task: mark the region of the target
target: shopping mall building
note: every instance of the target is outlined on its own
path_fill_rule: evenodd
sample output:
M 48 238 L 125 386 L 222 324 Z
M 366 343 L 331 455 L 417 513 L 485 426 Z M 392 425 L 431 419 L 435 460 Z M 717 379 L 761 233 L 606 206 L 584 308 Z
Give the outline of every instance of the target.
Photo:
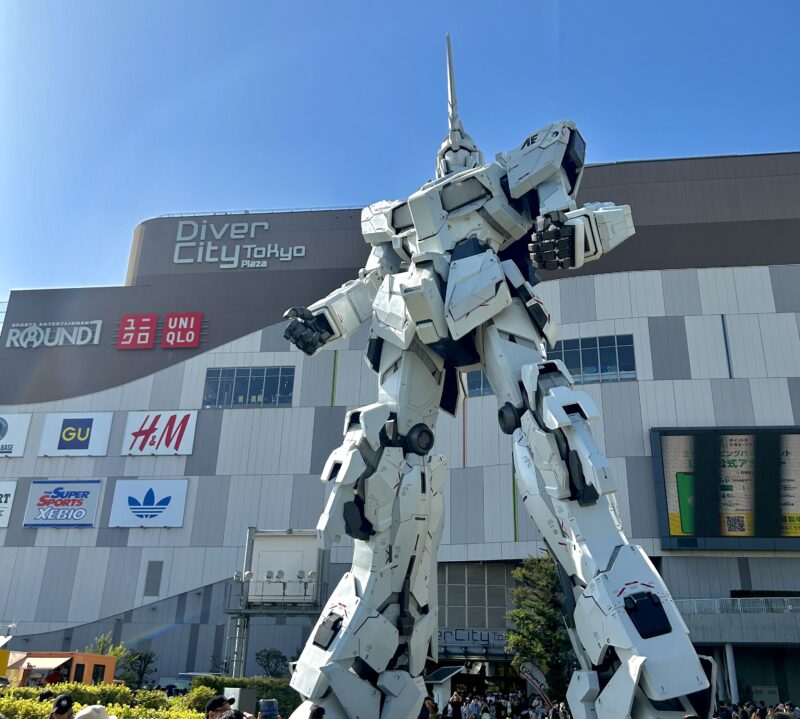
M 282 311 L 310 303 L 353 276 L 368 253 L 359 231 L 360 210 L 336 210 L 167 216 L 145 221 L 135 229 L 126 285 L 12 292 L 0 342 L 0 635 L 12 624 L 11 650 L 80 650 L 102 633 L 157 653 L 158 677 L 221 668 L 246 651 L 245 672 L 259 673 L 254 654 L 275 647 L 292 657 L 304 643 L 319 607 L 350 563 L 350 545 L 318 551 L 313 532 L 326 495 L 318 476 L 328 453 L 338 444 L 346 410 L 376 400 L 376 378 L 362 360 L 369 327 L 307 359 L 283 340 Z M 552 355 L 561 357 L 603 413 L 595 432 L 619 484 L 619 502 L 625 531 L 652 556 L 682 611 L 698 649 L 718 658 L 722 696 L 800 697 L 800 153 L 612 163 L 586 168 L 580 201 L 607 200 L 631 204 L 638 232 L 615 252 L 577 272 L 544 276 L 537 288 L 562 330 Z M 457 417 L 444 416 L 437 426 L 437 451 L 449 456 L 446 527 L 439 555 L 441 665 L 459 665 L 502 684 L 508 672 L 505 638 L 511 571 L 522 558 L 545 551 L 514 487 L 509 440 L 498 428 L 492 390 L 479 372 L 464 377 L 465 401 Z

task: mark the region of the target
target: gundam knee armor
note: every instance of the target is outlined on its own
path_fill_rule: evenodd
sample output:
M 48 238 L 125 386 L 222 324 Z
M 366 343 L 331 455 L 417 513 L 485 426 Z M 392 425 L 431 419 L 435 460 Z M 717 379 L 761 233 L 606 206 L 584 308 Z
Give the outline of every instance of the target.
M 426 694 L 421 675 L 429 655 L 436 655 L 437 610 L 435 560 L 443 525 L 442 485 L 445 468 L 444 458 L 427 454 L 434 443 L 431 429 L 419 422 L 404 436 L 398 434 L 387 404 L 378 403 L 347 414 L 344 443 L 330 455 L 321 478 L 333 487 L 317 529 L 326 547 L 348 536 L 354 539 L 354 562 L 329 599 L 293 672 L 291 684 L 307 700 L 293 716 L 305 719 L 312 704 L 324 705 L 329 719 L 403 719 L 417 714 Z

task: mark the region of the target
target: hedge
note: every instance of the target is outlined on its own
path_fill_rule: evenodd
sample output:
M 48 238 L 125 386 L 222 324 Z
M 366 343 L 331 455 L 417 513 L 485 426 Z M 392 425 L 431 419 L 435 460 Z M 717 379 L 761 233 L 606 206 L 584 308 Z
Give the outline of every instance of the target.
M 76 683 L 48 685 L 47 689 L 55 694 L 69 693 L 75 702 L 75 712 L 86 705 L 101 704 L 105 706 L 109 714 L 121 719 L 201 719 L 206 702 L 215 692 L 209 688 L 201 687 L 184 696 L 168 699 L 163 692 L 141 690 L 134 693 L 128 687 L 120 685 L 102 685 L 94 686 Z M 8 719 L 47 719 L 52 707 L 52 700 L 39 701 L 37 697 L 42 692 L 43 688 L 7 688 L 0 691 L 0 712 Z
M 302 703 L 302 699 L 298 693 L 289 686 L 289 680 L 263 677 L 253 678 L 234 678 L 214 675 L 194 676 L 191 685 L 193 690 L 200 687 L 208 687 L 214 690 L 214 694 L 222 694 L 224 688 L 254 688 L 258 690 L 258 699 L 276 699 L 282 716 L 287 717 Z

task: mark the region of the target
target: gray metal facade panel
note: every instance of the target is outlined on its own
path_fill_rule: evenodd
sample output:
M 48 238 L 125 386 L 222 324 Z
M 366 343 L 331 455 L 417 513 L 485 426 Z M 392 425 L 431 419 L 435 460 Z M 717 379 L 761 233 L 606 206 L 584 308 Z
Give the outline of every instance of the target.
M 289 522 L 288 526 L 294 529 L 311 529 L 316 527 L 320 514 L 324 508 L 325 496 L 325 489 L 318 475 L 294 475 L 293 478 Z
M 5 534 L 4 547 L 31 547 L 35 546 L 38 529 L 23 527 L 24 517 L 30 491 L 31 483 L 34 479 L 48 479 L 44 477 L 19 477 L 17 482 L 14 500 L 9 517 L 9 522 Z
M 71 590 L 74 580 L 80 551 L 80 547 L 50 547 L 47 551 L 47 558 L 35 614 L 36 621 L 67 621 L 69 606 L 69 601 L 65 601 L 65 590 Z
M 282 336 L 287 323 L 282 321 L 280 323 L 272 325 L 263 329 L 261 337 L 260 348 L 260 352 L 283 352 L 290 350 L 290 343 Z
M 755 422 L 753 405 L 749 381 L 745 379 L 712 379 L 711 384 L 712 395 L 716 424 L 720 426 L 753 425 Z
M 183 382 L 185 369 L 185 363 L 181 362 L 153 375 L 153 382 L 149 409 L 173 409 L 180 406 L 181 390 Z
M 195 505 L 195 511 L 192 522 L 191 546 L 219 547 L 223 545 L 230 481 L 230 476 L 199 476 L 197 482 L 197 495 Z
M 330 403 L 332 392 L 335 352 L 329 351 L 323 351 L 312 357 L 305 359 L 303 364 L 302 381 L 300 396 L 300 406 L 313 407 Z
M 313 436 L 307 439 L 311 442 L 311 453 L 310 472 L 318 474 L 322 472 L 325 462 L 332 451 L 341 444 L 343 425 L 346 412 L 346 407 L 332 406 L 334 407 L 317 407 L 314 412 Z
M 104 482 L 104 488 L 103 503 L 99 515 L 99 519 L 96 546 L 121 547 L 127 547 L 130 529 L 129 528 L 117 527 L 109 527 L 109 521 L 118 477 L 107 477 Z
M 627 489 L 630 511 L 631 532 L 633 537 L 640 538 L 658 536 L 659 532 L 658 526 L 656 496 L 656 484 L 654 478 L 653 461 L 651 457 L 637 456 L 625 457 L 627 480 Z
M 652 357 L 653 380 L 691 379 L 690 363 L 686 327 L 684 318 L 679 316 L 648 317 L 651 359 Z
M 450 504 L 449 513 L 446 520 L 450 526 L 450 544 L 465 544 L 480 543 L 484 541 L 484 529 L 482 508 L 483 504 L 483 467 L 472 467 L 461 469 L 450 469 Z
M 127 610 L 132 606 L 137 595 L 137 586 L 142 554 L 142 547 L 128 547 L 124 548 L 111 548 L 101 604 L 101 615 L 106 616 L 119 613 Z
M 184 473 L 187 476 L 210 476 L 216 472 L 223 415 L 224 410 L 218 409 L 210 409 L 198 411 L 193 453 L 186 458 Z
M 605 383 L 601 387 L 606 455 L 610 457 L 620 457 L 641 456 L 645 454 L 640 398 L 638 384 L 634 382 Z
M 772 284 L 776 312 L 800 312 L 800 265 L 791 265 L 789 266 L 773 266 L 769 268 Z
M 570 323 L 596 320 L 595 292 L 594 277 L 577 277 L 565 282 L 560 283 L 561 323 Z
M 701 300 L 697 270 L 692 269 L 662 271 L 662 281 L 664 296 L 665 311 L 666 315 L 702 315 Z
M 127 411 L 115 411 L 113 416 L 108 445 L 108 456 L 95 458 L 93 472 L 94 477 L 124 476 L 126 458 L 120 455 L 125 429 L 127 417 Z
M 794 418 L 795 424 L 800 425 L 800 378 L 795 377 L 787 379 L 788 387 Z

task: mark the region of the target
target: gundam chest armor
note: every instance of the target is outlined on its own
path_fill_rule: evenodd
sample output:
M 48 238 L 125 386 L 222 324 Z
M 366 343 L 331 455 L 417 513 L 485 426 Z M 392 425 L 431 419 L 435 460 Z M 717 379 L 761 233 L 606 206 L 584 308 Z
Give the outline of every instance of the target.
M 483 368 L 496 395 L 501 430 L 512 436 L 513 460 L 523 502 L 557 562 L 565 591 L 564 618 L 580 667 L 572 676 L 567 697 L 575 719 L 675 719 L 691 712 L 710 717 L 709 668 L 700 663 L 666 586 L 641 548 L 630 544 L 623 534 L 616 505 L 616 487 L 589 427 L 600 414 L 589 396 L 575 388 L 564 364 L 546 359 L 546 344 L 556 340 L 556 327 L 534 291 L 534 269 L 569 269 L 597 259 L 634 233 L 630 207 L 596 202 L 578 208 L 575 200 L 583 169 L 585 145 L 573 122 L 557 121 L 529 136 L 519 147 L 488 164 L 459 120 L 448 37 L 449 131 L 437 154 L 437 177 L 405 200 L 375 203 L 362 211 L 362 232 L 372 251 L 359 276 L 308 308 L 291 308 L 285 336 L 307 354 L 372 322 L 366 361 L 378 376 L 379 401 L 346 414 L 343 444 L 328 457 L 321 480 L 333 488 L 316 529 L 326 548 L 350 536 L 354 546 L 353 564 L 331 595 L 293 671 L 291 684 L 306 700 L 291 719 L 306 719 L 313 704 L 324 706 L 327 719 L 402 719 L 417 717 L 427 692 L 422 678 L 427 660 L 438 661 L 436 557 L 444 523 L 445 458 L 433 454 L 435 422 L 440 409 L 455 415 L 460 399 L 458 372 Z

